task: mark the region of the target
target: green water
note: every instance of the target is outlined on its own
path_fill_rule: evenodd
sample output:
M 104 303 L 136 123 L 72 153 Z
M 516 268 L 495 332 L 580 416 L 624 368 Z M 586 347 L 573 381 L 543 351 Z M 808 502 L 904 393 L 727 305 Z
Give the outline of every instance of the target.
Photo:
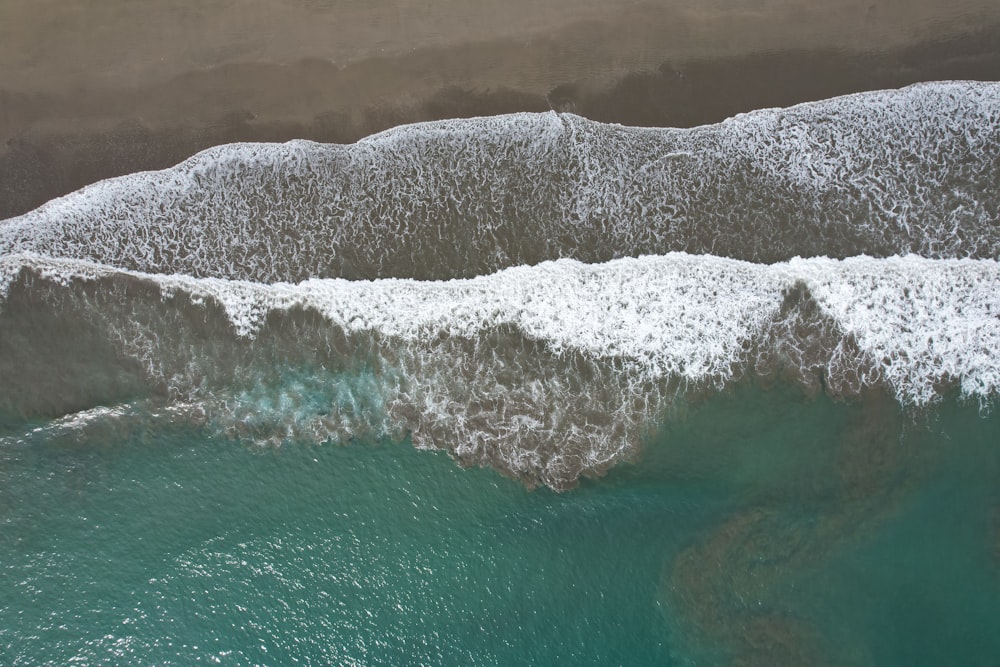
M 877 399 L 851 405 L 802 398 L 792 391 L 743 389 L 714 399 L 667 424 L 640 460 L 569 492 L 531 491 L 486 469 L 461 470 L 446 456 L 401 444 L 298 445 L 262 452 L 238 442 L 152 420 L 81 437 L 35 435 L 6 441 L 0 452 L 0 664 L 268 664 L 748 664 L 975 665 L 1000 664 L 1000 419 L 948 403 L 920 427 L 909 426 L 890 402 Z

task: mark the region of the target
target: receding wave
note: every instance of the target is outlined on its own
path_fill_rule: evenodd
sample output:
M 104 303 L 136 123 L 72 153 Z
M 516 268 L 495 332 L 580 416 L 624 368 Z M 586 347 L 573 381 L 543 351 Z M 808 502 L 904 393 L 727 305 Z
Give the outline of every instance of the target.
M 569 114 L 524 114 L 403 126 L 349 145 L 323 145 L 300 141 L 283 144 L 233 144 L 208 150 L 171 169 L 132 175 L 99 183 L 0 225 L 0 254 L 23 252 L 88 260 L 136 271 L 273 282 L 326 277 L 364 278 L 401 277 L 439 279 L 487 274 L 512 266 L 568 257 L 587 262 L 678 251 L 762 262 L 786 260 L 796 256 L 885 256 L 912 253 L 934 258 L 996 258 L 1000 253 L 1000 83 L 953 82 L 926 84 L 741 115 L 716 125 L 683 130 L 630 128 L 597 123 Z
M 314 279 L 294 285 L 135 273 L 86 262 L 22 254 L 0 257 L 3 302 L 0 311 L 0 364 L 6 379 L 0 392 L 0 412 L 14 417 L 51 416 L 134 400 L 152 400 L 230 435 L 276 446 L 289 440 L 346 441 L 359 437 L 411 437 L 417 446 L 446 449 L 464 464 L 490 464 L 529 483 L 563 488 L 635 455 L 649 432 L 692 397 L 742 380 L 796 382 L 806 390 L 853 397 L 871 387 L 889 388 L 905 405 L 925 406 L 951 390 L 987 405 L 1000 392 L 1000 266 L 995 260 L 903 258 L 800 259 L 769 265 L 675 253 L 590 265 L 568 260 L 512 268 L 485 277 L 447 281 Z

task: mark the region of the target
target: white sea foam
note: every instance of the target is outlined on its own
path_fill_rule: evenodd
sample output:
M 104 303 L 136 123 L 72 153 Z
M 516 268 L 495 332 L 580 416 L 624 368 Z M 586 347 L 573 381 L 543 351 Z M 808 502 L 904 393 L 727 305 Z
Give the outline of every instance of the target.
M 271 284 L 124 271 L 84 261 L 19 254 L 0 257 L 0 275 L 14 281 L 25 270 L 34 310 L 48 299 L 57 313 L 67 309 L 116 349 L 124 373 L 140 367 L 146 385 L 168 387 L 170 403 L 191 405 L 227 433 L 265 443 L 410 434 L 417 447 L 444 448 L 466 464 L 489 464 L 528 483 L 564 488 L 637 452 L 645 436 L 688 390 L 723 388 L 746 373 L 790 372 L 808 385 L 817 376 L 834 395 L 849 395 L 877 385 L 893 392 L 902 404 L 918 408 L 934 402 L 952 388 L 985 406 L 1000 396 L 1000 265 L 994 260 L 933 260 L 914 256 L 887 258 L 801 259 L 770 265 L 675 253 L 587 265 L 569 259 L 509 269 L 484 277 L 448 281 L 319 279 Z M 202 329 L 212 312 L 224 313 L 231 330 Z M 320 329 L 294 324 L 298 312 L 319 314 Z M 24 400 L 14 377 L 0 403 Z M 117 376 L 102 367 L 80 377 Z M 19 352 L 0 346 L 0 357 Z M 72 406 L 81 401 L 69 388 Z
M 567 114 L 523 114 L 402 126 L 346 146 L 295 141 L 284 144 L 235 144 L 209 149 L 171 169 L 132 175 L 95 184 L 0 225 L 0 254 L 26 252 L 88 260 L 133 270 L 269 282 L 321 277 L 464 277 L 566 256 L 593 263 L 619 257 L 680 251 L 770 262 L 791 257 L 916 254 L 935 258 L 1000 257 L 1000 83 L 946 82 L 854 95 L 782 109 L 756 111 L 713 125 L 686 130 L 629 128 L 602 124 Z
M 877 260 L 853 258 L 839 262 L 822 259 L 792 261 L 788 267 L 794 272 L 801 272 L 803 281 L 818 304 L 846 334 L 853 336 L 876 368 L 905 401 L 920 404 L 928 403 L 937 396 L 936 385 L 959 381 L 963 395 L 984 398 L 995 397 L 1000 391 L 1000 286 L 996 261 L 957 261 L 937 262 L 911 257 Z
M 0 314 L 22 272 L 42 286 L 18 307 L 43 307 L 84 331 L 103 352 L 93 363 L 121 366 L 91 374 L 84 359 L 71 359 L 76 378 L 102 377 L 98 387 L 76 392 L 57 381 L 40 391 L 22 392 L 16 376 L 0 389 L 0 409 L 76 411 L 143 386 L 240 436 L 278 443 L 289 437 L 348 439 L 360 433 L 410 433 L 416 446 L 445 448 L 465 463 L 489 463 L 515 476 L 560 488 L 634 453 L 647 430 L 685 389 L 725 387 L 745 373 L 786 373 L 840 396 L 884 385 L 906 406 L 927 406 L 951 389 L 988 405 L 1000 392 L 1000 84 L 952 82 L 855 95 L 781 110 L 763 110 L 692 130 L 622 128 L 561 114 L 526 114 L 406 126 L 348 146 L 240 144 L 212 148 L 173 168 L 101 182 L 0 225 Z M 297 355 L 306 375 L 292 379 L 278 371 L 303 332 L 327 351 Z M 34 369 L 13 347 L 0 345 L 2 368 Z M 298 311 L 318 314 L 332 338 L 294 323 Z M 208 325 L 218 305 L 232 329 L 220 333 Z M 0 322 L 31 341 L 33 323 Z M 267 329 L 284 314 L 291 333 Z M 866 253 L 889 257 L 825 258 Z M 95 292 L 77 288 L 103 280 Z M 62 377 L 57 358 L 51 376 Z
M 887 381 L 904 403 L 923 405 L 938 397 L 936 386 L 958 383 L 964 395 L 987 400 L 1000 392 L 1000 265 L 994 260 L 934 260 L 912 256 L 881 259 L 862 257 L 839 260 L 815 258 L 765 265 L 713 257 L 673 253 L 590 265 L 564 260 L 508 269 L 489 276 L 449 281 L 312 279 L 298 284 L 268 284 L 176 275 L 165 276 L 122 271 L 86 262 L 22 254 L 0 257 L 0 274 L 10 281 L 25 266 L 50 282 L 67 285 L 117 274 L 155 282 L 166 297 L 179 292 L 221 304 L 238 336 L 253 337 L 269 313 L 299 308 L 318 312 L 330 323 L 348 332 L 373 333 L 408 344 L 427 345 L 443 338 L 476 339 L 484 333 L 506 326 L 546 345 L 557 354 L 568 351 L 616 361 L 631 373 L 647 378 L 679 377 L 691 383 L 728 382 L 752 343 L 778 315 L 788 294 L 802 286 L 843 336 L 851 336 L 880 379 Z

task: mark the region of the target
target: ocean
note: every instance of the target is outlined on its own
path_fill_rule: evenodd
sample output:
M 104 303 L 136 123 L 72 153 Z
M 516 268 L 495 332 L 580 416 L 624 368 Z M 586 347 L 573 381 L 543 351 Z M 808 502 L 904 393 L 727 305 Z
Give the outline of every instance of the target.
M 936 82 L 742 114 L 721 123 L 688 129 L 623 127 L 564 113 L 518 114 L 401 126 L 351 144 L 228 144 L 204 151 L 173 168 L 101 181 L 0 225 L 0 662 L 7 664 L 446 664 L 889 665 L 996 664 L 1000 653 L 1000 425 L 994 409 L 1000 386 L 1000 83 Z

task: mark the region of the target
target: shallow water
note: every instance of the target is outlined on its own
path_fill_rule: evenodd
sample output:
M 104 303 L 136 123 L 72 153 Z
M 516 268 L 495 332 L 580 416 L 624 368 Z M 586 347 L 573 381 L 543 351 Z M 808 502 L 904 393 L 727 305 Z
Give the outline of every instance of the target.
M 948 402 L 919 427 L 879 396 L 848 404 L 804 398 L 796 389 L 743 387 L 676 415 L 647 446 L 640 460 L 567 493 L 526 489 L 488 469 L 458 469 L 444 454 L 418 451 L 406 444 L 289 444 L 266 450 L 133 414 L 127 428 L 108 428 L 105 439 L 68 434 L 6 439 L 0 451 L 3 572 L 7 584 L 0 603 L 0 654 L 6 664 L 122 663 L 321 664 L 608 664 L 802 664 L 982 664 L 1000 652 L 1000 567 L 996 521 L 1000 420 Z

